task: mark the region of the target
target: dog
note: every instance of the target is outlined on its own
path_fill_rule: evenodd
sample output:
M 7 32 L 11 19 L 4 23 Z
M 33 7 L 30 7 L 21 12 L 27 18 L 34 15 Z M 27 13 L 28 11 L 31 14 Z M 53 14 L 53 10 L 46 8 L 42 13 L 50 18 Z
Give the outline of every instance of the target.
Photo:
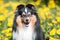
M 27 4 L 26 6 L 22 4 L 20 4 L 19 6 L 18 4 L 15 14 L 15 19 L 14 17 L 13 28 L 12 26 L 13 30 L 13 34 L 12 39 L 15 40 L 45 40 L 44 34 L 40 25 L 40 19 L 39 19 L 37 11 L 34 5 L 30 4 Z

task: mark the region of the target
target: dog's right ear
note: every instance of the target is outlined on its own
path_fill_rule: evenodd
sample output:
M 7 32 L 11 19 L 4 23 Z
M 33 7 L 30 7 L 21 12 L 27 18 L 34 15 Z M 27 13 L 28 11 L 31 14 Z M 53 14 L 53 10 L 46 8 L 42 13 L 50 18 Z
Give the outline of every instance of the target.
M 19 5 L 18 5 L 16 10 L 18 11 L 15 12 L 18 12 L 18 15 L 21 15 L 22 11 L 20 10 L 25 7 L 23 6 L 25 5 L 21 4 Z
M 17 6 L 17 9 L 20 10 L 25 7 L 23 6 L 25 5 L 21 4 Z

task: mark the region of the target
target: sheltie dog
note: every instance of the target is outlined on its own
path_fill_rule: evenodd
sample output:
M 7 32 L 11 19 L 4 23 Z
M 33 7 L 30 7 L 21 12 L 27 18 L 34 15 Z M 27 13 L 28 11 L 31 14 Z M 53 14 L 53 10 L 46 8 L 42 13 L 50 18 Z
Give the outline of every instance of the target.
M 38 14 L 34 5 L 30 4 L 25 5 L 21 4 L 17 6 L 17 9 L 15 13 L 15 16 L 13 24 L 13 35 L 12 39 L 15 40 L 45 40 L 42 29 L 40 26 L 40 20 L 38 16 Z

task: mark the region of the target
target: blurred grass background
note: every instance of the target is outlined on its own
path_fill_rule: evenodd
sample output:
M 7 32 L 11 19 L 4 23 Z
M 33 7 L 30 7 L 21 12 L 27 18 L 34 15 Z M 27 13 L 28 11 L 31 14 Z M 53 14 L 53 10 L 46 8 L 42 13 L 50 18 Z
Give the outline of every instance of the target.
M 14 16 L 15 14 L 14 13 L 16 9 L 17 6 L 21 4 L 24 4 L 25 5 L 29 3 L 35 5 L 37 10 L 37 12 L 40 18 L 40 24 L 42 28 L 46 38 L 49 37 L 49 40 L 60 40 L 60 0 L 0 0 L 0 40 L 9 40 L 11 38 L 12 34 L 12 28 Z

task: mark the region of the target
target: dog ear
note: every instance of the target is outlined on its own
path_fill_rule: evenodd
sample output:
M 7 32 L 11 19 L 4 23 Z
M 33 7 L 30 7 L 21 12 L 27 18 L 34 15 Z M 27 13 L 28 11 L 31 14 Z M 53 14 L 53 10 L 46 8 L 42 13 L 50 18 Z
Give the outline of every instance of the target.
M 17 11 L 20 16 L 22 12 L 21 9 L 25 7 L 23 6 L 25 5 L 21 4 L 17 6 Z
M 37 11 L 35 6 L 31 4 L 27 4 L 26 7 L 30 9 L 32 14 L 36 14 Z
M 25 5 L 21 4 L 17 6 L 18 11 L 19 10 L 25 7 L 23 6 Z
M 31 4 L 27 4 L 26 7 L 30 8 L 28 9 L 36 10 L 35 6 Z

